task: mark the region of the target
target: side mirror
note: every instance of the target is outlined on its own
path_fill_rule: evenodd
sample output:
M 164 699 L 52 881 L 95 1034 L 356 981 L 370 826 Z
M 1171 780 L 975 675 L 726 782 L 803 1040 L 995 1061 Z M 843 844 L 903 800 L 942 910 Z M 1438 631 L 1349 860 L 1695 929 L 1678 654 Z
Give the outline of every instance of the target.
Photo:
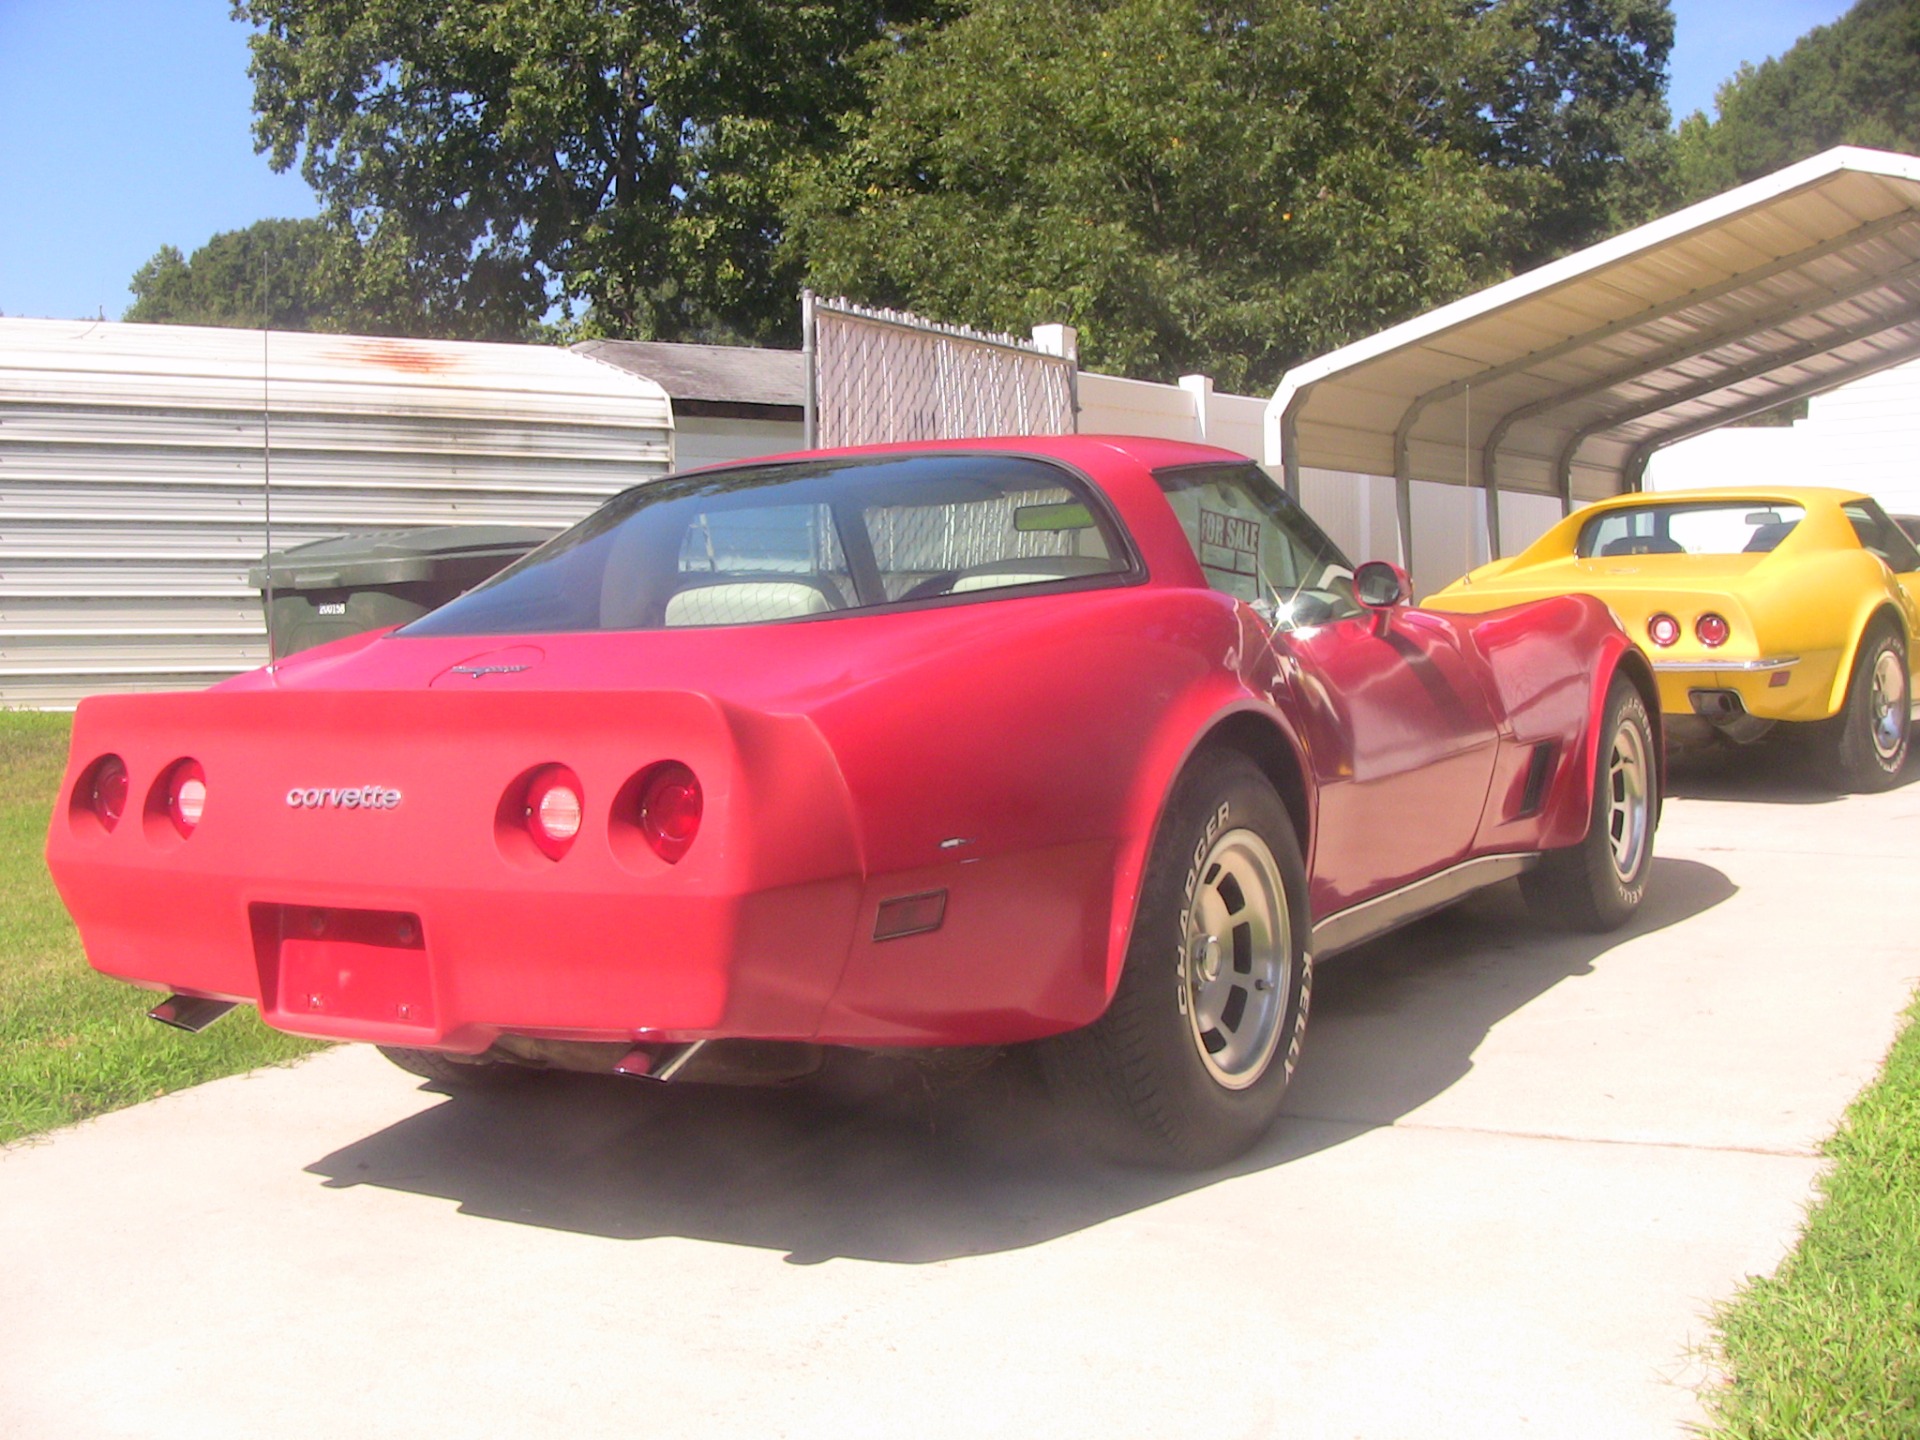
M 1412 592 L 1408 574 L 1394 563 L 1382 560 L 1373 560 L 1359 564 L 1351 580 L 1356 601 L 1368 610 L 1384 611 L 1407 600 Z

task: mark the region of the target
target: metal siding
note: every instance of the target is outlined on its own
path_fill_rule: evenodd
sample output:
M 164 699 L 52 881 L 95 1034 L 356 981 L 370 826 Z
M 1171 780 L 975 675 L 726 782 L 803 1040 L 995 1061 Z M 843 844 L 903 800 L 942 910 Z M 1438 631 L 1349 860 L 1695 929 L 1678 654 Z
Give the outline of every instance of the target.
M 362 531 L 458 522 L 567 526 L 609 495 L 672 468 L 674 435 L 667 396 L 657 385 L 581 355 L 542 347 L 276 334 L 177 327 L 0 319 L 0 705 L 66 707 L 97 691 L 198 687 L 265 662 L 267 653 L 260 599 L 245 574 L 268 548 L 263 490 L 262 351 L 269 365 L 264 393 L 271 422 L 272 548 Z

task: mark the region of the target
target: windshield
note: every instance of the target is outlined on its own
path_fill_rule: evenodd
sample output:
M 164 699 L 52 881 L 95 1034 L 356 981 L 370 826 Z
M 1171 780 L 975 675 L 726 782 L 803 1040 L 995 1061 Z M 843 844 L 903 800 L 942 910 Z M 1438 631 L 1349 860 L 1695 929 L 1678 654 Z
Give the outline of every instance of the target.
M 798 461 L 673 476 L 631 489 L 484 585 L 403 629 L 408 635 L 478 635 L 713 626 L 799 620 L 885 605 L 997 594 L 1042 585 L 1078 588 L 1130 575 L 1134 570 L 1116 524 L 1086 486 L 1059 467 L 1038 459 L 981 453 Z
M 1610 509 L 1588 521 L 1579 532 L 1576 554 L 1582 558 L 1651 554 L 1729 555 L 1772 551 L 1805 515 L 1800 505 L 1733 499 L 1726 501 L 1644 505 Z
M 1196 554 L 1207 582 L 1214 589 L 1259 606 L 1273 624 L 1285 628 L 1314 625 L 1363 613 L 1351 590 L 1352 564 L 1300 507 L 1253 462 L 1183 466 L 1158 472 L 1156 478 Z

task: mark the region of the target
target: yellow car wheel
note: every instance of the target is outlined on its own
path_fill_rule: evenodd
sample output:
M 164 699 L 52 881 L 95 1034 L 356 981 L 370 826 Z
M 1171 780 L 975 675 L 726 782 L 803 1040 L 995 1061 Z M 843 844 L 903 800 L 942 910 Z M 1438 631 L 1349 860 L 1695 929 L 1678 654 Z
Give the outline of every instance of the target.
M 1910 746 L 1910 703 L 1907 646 L 1897 630 L 1883 622 L 1869 630 L 1857 654 L 1845 708 L 1830 724 L 1834 727 L 1832 761 L 1838 783 L 1856 792 L 1888 789 L 1902 772 Z

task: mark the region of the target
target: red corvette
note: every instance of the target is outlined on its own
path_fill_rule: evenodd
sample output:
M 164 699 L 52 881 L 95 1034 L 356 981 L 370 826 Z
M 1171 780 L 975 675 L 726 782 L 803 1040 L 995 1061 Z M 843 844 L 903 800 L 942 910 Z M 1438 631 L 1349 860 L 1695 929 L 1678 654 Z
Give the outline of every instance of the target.
M 379 1044 L 404 1067 L 447 1083 L 495 1081 L 540 1066 L 707 1079 L 799 1074 L 828 1046 L 933 1048 L 1038 1041 L 1048 1077 L 1121 1149 L 1162 1163 L 1211 1164 L 1251 1144 L 1272 1120 L 1301 1047 L 1314 961 L 1510 876 L 1566 924 L 1617 926 L 1641 900 L 1658 813 L 1661 752 L 1653 674 L 1601 603 L 1576 594 L 1470 617 L 1412 609 L 1396 566 L 1350 563 L 1255 464 L 1220 450 L 1140 439 L 1061 437 L 803 454 L 672 476 L 631 490 L 478 589 L 401 629 L 336 642 L 200 693 L 103 697 L 82 704 L 47 860 L 97 969 L 170 994 L 155 1016 L 194 1029 L 241 1002 L 284 1030 Z

